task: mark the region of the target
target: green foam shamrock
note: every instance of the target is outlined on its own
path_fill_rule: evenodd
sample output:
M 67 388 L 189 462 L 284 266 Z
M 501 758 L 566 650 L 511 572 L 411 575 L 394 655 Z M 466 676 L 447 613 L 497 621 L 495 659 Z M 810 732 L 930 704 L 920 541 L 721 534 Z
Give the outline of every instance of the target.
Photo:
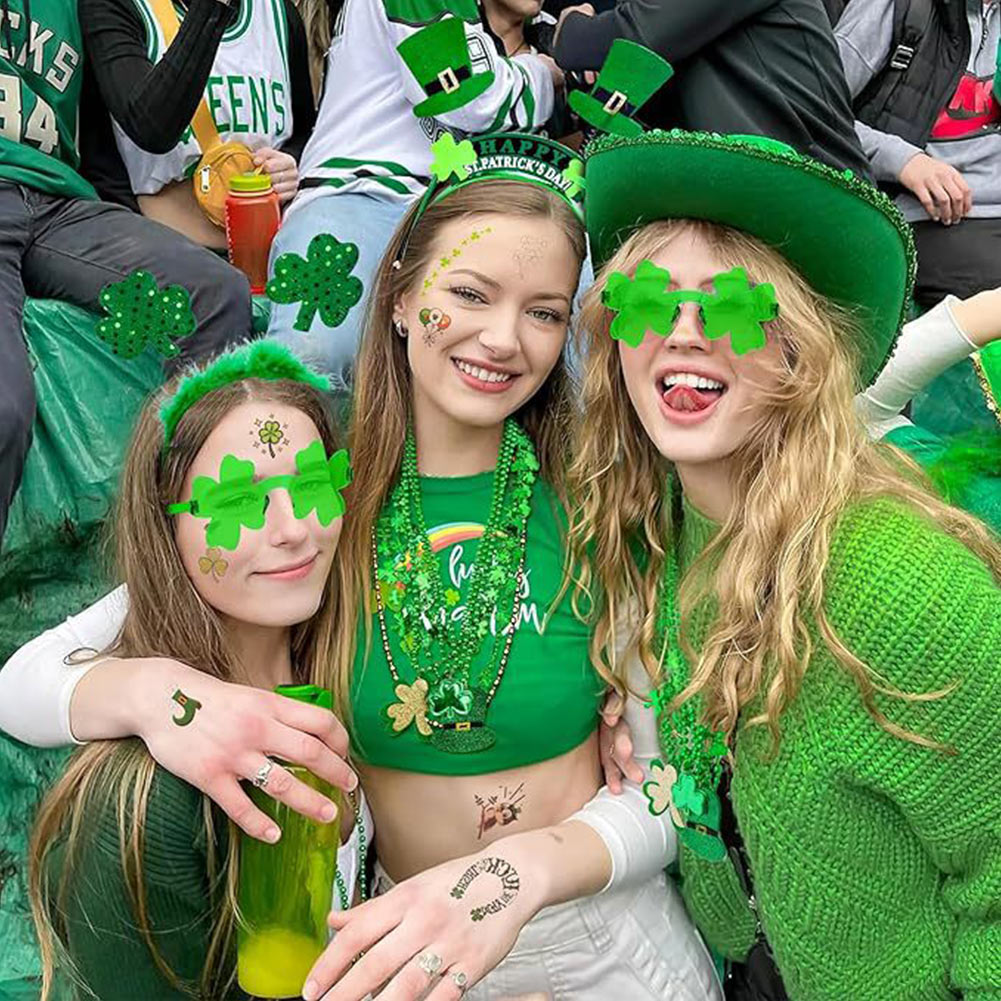
M 763 283 L 750 287 L 746 271 L 738 266 L 728 272 L 717 274 L 713 280 L 716 296 L 707 296 L 702 303 L 705 336 L 712 341 L 730 333 L 732 349 L 736 355 L 763 348 L 767 341 L 761 324 L 775 319 L 779 313 L 773 284 Z
M 673 786 L 671 792 L 671 800 L 680 810 L 693 815 L 700 815 L 706 810 L 707 798 L 705 793 L 697 787 L 694 776 L 686 773 L 680 776 Z
M 189 293 L 179 285 L 172 285 L 160 290 L 153 275 L 141 270 L 133 272 L 122 281 L 105 286 L 98 297 L 99 304 L 109 315 L 99 321 L 96 328 L 98 336 L 108 344 L 113 352 L 127 359 L 134 358 L 150 345 L 166 357 L 173 357 L 180 352 L 174 341 L 191 335 L 196 327 L 196 319 L 191 309 Z
M 444 183 L 454 174 L 458 181 L 464 180 L 470 173 L 470 168 L 476 161 L 477 157 L 475 149 L 469 140 L 464 140 L 457 145 L 451 133 L 445 132 L 431 146 L 433 156 L 431 171 L 438 181 Z
M 566 191 L 568 198 L 575 198 L 579 192 L 586 187 L 583 169 L 583 161 L 578 158 L 574 158 L 564 170 L 562 175 L 565 181 L 570 182 L 570 186 Z
M 662 336 L 666 336 L 673 325 L 674 317 L 673 309 L 665 310 L 665 301 L 671 297 L 666 289 L 670 281 L 670 272 L 658 267 L 648 260 L 644 260 L 638 265 L 633 279 L 620 272 L 612 272 L 609 276 L 601 298 L 608 309 L 618 312 L 610 327 L 610 334 L 613 339 L 622 340 L 632 347 L 637 347 L 642 341 L 647 330 L 651 329 Z
M 330 234 L 321 233 L 314 236 L 310 242 L 305 259 L 291 251 L 279 256 L 275 263 L 274 276 L 266 286 L 267 297 L 273 302 L 283 304 L 298 302 L 302 303 L 293 326 L 297 331 L 308 331 L 318 310 L 325 326 L 336 327 L 343 323 L 351 309 L 360 301 L 363 291 L 362 280 L 350 274 L 358 260 L 358 249 L 355 244 L 338 240 Z

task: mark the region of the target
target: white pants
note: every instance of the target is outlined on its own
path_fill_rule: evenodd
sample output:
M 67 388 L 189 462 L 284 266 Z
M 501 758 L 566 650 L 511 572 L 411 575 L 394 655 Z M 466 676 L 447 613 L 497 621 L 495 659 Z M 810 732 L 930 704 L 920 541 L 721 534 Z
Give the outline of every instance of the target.
M 687 914 L 676 887 L 662 873 L 641 887 L 628 887 L 543 909 L 521 932 L 508 956 L 490 973 L 467 992 L 463 1001 L 507 1001 L 526 995 L 550 1001 L 722 1001 L 722 991 L 709 954 Z M 393 885 L 377 862 L 374 894 L 386 893 Z

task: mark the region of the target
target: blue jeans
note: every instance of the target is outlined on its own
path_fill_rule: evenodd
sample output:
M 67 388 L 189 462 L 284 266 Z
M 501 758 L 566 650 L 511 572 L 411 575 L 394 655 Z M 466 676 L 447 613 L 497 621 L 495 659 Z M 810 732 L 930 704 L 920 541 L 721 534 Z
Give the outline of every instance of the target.
M 359 259 L 352 273 L 363 281 L 362 299 L 351 309 L 343 323 L 335 328 L 326 326 L 317 312 L 308 331 L 302 332 L 293 327 L 299 308 L 297 303 L 273 306 L 267 335 L 287 346 L 308 363 L 332 375 L 336 386 L 346 390 L 362 333 L 367 303 L 378 266 L 396 228 L 411 202 L 382 200 L 360 193 L 338 193 L 331 191 L 292 212 L 283 223 L 272 245 L 269 271 L 273 271 L 275 259 L 283 253 L 292 252 L 305 257 L 311 239 L 318 234 L 329 233 L 342 242 L 350 242 L 358 247 Z

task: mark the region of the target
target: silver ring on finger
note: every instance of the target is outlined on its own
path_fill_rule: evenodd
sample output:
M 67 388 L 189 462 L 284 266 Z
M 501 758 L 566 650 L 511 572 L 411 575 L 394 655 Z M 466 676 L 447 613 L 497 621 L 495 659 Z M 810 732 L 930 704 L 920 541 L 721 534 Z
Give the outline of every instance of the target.
M 440 969 L 443 963 L 442 957 L 428 950 L 420 953 L 416 958 L 417 966 L 430 977 L 434 977 Z
M 269 757 L 265 762 L 257 771 L 251 780 L 253 785 L 258 789 L 266 790 L 270 775 L 275 763 Z
M 461 997 L 466 991 L 468 983 L 468 977 L 463 971 L 451 971 L 451 979 L 459 991 Z

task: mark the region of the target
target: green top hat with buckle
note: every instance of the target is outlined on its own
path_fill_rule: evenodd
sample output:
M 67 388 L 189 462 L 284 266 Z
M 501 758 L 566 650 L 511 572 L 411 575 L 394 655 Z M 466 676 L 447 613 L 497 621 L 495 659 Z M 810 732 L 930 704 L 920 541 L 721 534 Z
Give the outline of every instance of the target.
M 411 72 L 426 92 L 427 98 L 413 108 L 417 117 L 431 117 L 452 111 L 472 101 L 490 87 L 495 78 L 492 69 L 474 76 L 463 21 L 454 17 L 446 17 L 423 28 L 399 44 L 397 50 Z
M 916 271 L 916 256 L 910 227 L 892 201 L 874 186 L 849 170 L 839 170 L 798 152 L 784 143 L 766 137 L 654 130 L 635 137 L 604 135 L 590 142 L 585 151 L 587 188 L 586 221 L 594 268 L 598 270 L 633 232 L 656 220 L 702 219 L 749 233 L 784 256 L 816 291 L 847 309 L 855 318 L 859 334 L 859 375 L 862 386 L 868 385 L 890 355 L 906 313 Z
M 633 116 L 673 74 L 672 66 L 660 56 L 644 46 L 624 39 L 616 39 L 612 44 L 598 77 L 590 92 L 572 91 L 568 98 L 569 107 L 589 124 L 604 132 L 625 136 L 636 136 L 644 130 L 642 126 Z

